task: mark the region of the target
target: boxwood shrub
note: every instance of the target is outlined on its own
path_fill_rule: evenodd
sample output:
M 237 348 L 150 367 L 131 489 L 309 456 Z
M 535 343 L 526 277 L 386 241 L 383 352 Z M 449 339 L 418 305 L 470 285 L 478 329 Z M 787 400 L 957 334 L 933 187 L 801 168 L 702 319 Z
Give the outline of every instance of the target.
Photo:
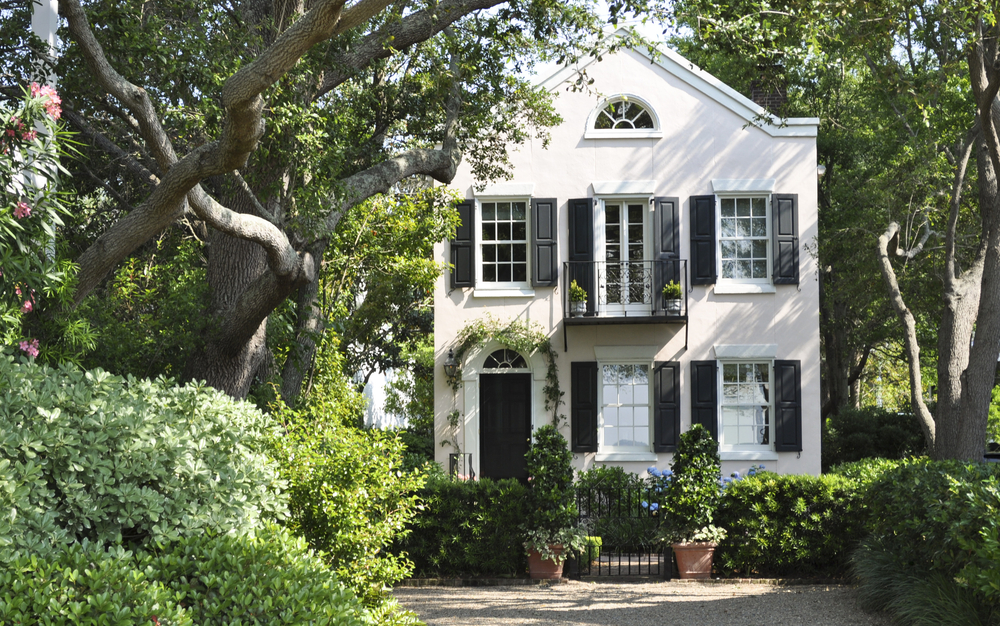
M 176 386 L 169 379 L 141 380 L 113 376 L 101 370 L 84 371 L 68 364 L 53 368 L 0 354 L 0 469 L 0 550 L 43 552 L 57 546 L 87 540 L 105 546 L 120 544 L 132 548 L 210 531 L 220 533 L 249 530 L 260 526 L 262 520 L 282 516 L 286 505 L 276 465 L 265 454 L 266 443 L 276 435 L 274 422 L 249 404 L 196 384 Z
M 154 551 L 129 552 L 120 546 L 108 548 L 87 540 L 43 555 L 20 555 L 0 563 L 0 624 L 25 624 L 128 626 L 135 624 L 220 626 L 231 624 L 315 624 L 352 626 L 364 624 L 364 612 L 356 598 L 341 584 L 323 562 L 308 550 L 304 541 L 272 526 L 259 529 L 256 536 L 206 535 L 186 537 Z
M 529 489 L 514 479 L 496 480 L 458 481 L 439 474 L 430 478 L 419 494 L 425 509 L 413 520 L 411 533 L 395 545 L 395 550 L 406 553 L 413 562 L 417 576 L 520 576 L 526 572 L 527 563 L 523 544 L 526 538 L 520 529 L 529 512 Z

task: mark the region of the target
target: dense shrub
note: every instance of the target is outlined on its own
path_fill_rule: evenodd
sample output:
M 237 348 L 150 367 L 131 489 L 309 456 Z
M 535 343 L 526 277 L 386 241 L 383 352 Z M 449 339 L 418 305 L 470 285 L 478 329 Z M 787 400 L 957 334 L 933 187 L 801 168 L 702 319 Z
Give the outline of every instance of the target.
M 655 467 L 650 469 L 652 484 L 662 492 L 659 509 L 663 519 L 663 537 L 671 543 L 694 541 L 716 541 L 725 534 L 715 517 L 720 498 L 720 461 L 718 446 L 707 429 L 702 424 L 694 424 L 690 429 L 681 435 L 677 450 L 671 462 L 671 472 L 659 472 Z
M 275 436 L 272 421 L 248 404 L 195 384 L 176 387 L 168 380 L 121 379 L 100 370 L 85 371 L 66 365 L 54 369 L 0 355 L 0 467 L 0 548 L 39 551 L 85 539 L 107 546 L 119 543 L 132 547 L 210 531 L 221 533 L 258 527 L 262 519 L 282 515 L 285 505 L 276 466 L 264 455 L 265 441 Z
M 855 570 L 862 584 L 862 590 L 870 606 L 890 609 L 907 622 L 917 624 L 994 624 L 1000 622 L 1000 501 L 1000 467 L 994 464 L 921 460 L 906 461 L 873 483 L 867 494 L 866 503 L 870 510 L 869 527 L 872 535 L 855 557 Z M 925 593 L 928 587 L 940 587 L 936 594 Z
M 769 472 L 762 472 L 728 484 L 716 514 L 716 523 L 728 530 L 728 535 L 715 551 L 715 566 L 725 574 L 780 576 L 817 574 L 835 575 L 844 573 L 848 569 L 850 552 L 864 535 L 862 494 L 857 481 L 842 476 L 830 474 L 816 477 L 803 475 L 779 475 Z
M 405 551 L 414 564 L 416 574 L 422 576 L 493 576 L 508 577 L 522 575 L 526 570 L 527 563 L 523 545 L 526 536 L 520 528 L 528 513 L 528 487 L 513 479 L 500 480 L 456 481 L 439 474 L 430 478 L 426 486 L 418 492 L 425 509 L 413 520 L 410 534 L 397 544 L 396 550 Z
M 607 550 L 637 551 L 649 546 L 655 540 L 659 525 L 659 517 L 649 511 L 649 502 L 655 500 L 657 494 L 636 474 L 628 472 L 617 466 L 602 466 L 578 473 L 576 485 L 578 508 L 591 536 L 601 538 L 602 544 Z
M 227 535 L 184 537 L 155 553 L 143 551 L 131 553 L 119 546 L 108 549 L 93 543 L 74 544 L 44 556 L 21 556 L 0 563 L 0 622 L 81 625 L 131 625 L 136 624 L 220 626 L 224 624 L 324 624 L 350 626 L 363 624 L 363 611 L 354 596 L 339 583 L 323 562 L 308 551 L 303 541 L 274 528 L 262 528 L 255 537 Z
M 385 550 L 394 540 L 404 535 L 406 526 L 416 514 L 419 500 L 416 492 L 424 484 L 425 476 L 421 473 L 402 471 L 403 444 L 395 433 L 376 430 L 365 431 L 329 421 L 307 419 L 285 411 L 286 434 L 275 442 L 274 453 L 280 464 L 282 477 L 288 482 L 289 508 L 288 527 L 306 539 L 311 547 L 321 553 L 342 580 L 371 607 L 382 600 L 385 588 L 410 575 L 412 567 L 407 560 Z
M 858 409 L 842 409 L 840 413 L 830 417 L 825 421 L 822 438 L 822 465 L 824 472 L 835 465 L 867 458 L 901 459 L 912 456 L 919 456 L 925 452 L 926 445 L 917 417 L 911 413 L 890 411 L 879 407 L 871 406 Z

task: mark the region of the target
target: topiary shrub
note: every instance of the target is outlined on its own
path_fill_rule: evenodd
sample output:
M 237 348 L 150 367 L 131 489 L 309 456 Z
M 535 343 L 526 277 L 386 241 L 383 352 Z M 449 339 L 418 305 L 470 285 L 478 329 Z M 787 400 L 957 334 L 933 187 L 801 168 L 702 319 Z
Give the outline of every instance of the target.
M 720 495 L 721 465 L 717 444 L 707 429 L 702 424 L 694 424 L 689 430 L 682 434 L 671 464 L 672 473 L 663 473 L 652 485 L 662 490 L 661 507 L 663 514 L 663 538 L 671 543 L 695 541 L 717 541 L 725 536 L 725 531 L 715 525 L 714 518 Z
M 416 575 L 457 577 L 466 576 L 516 577 L 524 574 L 528 561 L 522 547 L 526 537 L 521 525 L 528 514 L 528 488 L 516 479 L 493 480 L 488 478 L 472 481 L 457 481 L 438 473 L 430 477 L 425 487 L 418 492 L 423 508 L 413 520 L 409 532 L 393 549 L 398 552 L 405 552 L 413 562 Z
M 0 549 L 40 552 L 85 539 L 103 546 L 121 543 L 130 548 L 210 531 L 224 533 L 259 528 L 263 519 L 281 516 L 286 509 L 277 468 L 264 453 L 265 442 L 275 436 L 275 424 L 252 406 L 195 383 L 179 387 L 167 379 L 139 380 L 112 376 L 101 370 L 85 371 L 69 365 L 51 368 L 0 354 L 0 387 L 5 390 L 0 403 L 0 506 L 5 513 L 0 525 Z
M 879 407 L 871 406 L 858 409 L 845 409 L 825 420 L 822 437 L 822 466 L 824 472 L 836 465 L 868 458 L 900 459 L 925 454 L 926 444 L 917 417 L 911 413 L 890 411 Z
M 525 456 L 529 483 L 529 512 L 524 524 L 526 535 L 525 549 L 539 552 L 543 559 L 561 563 L 571 553 L 581 552 L 585 545 L 586 532 L 580 529 L 573 485 L 572 455 L 565 439 L 552 424 L 541 427 L 534 431 L 532 444 Z M 561 545 L 565 549 L 558 553 L 551 550 L 552 545 Z
M 365 624 L 364 611 L 355 598 L 323 563 L 307 549 L 305 542 L 279 529 L 267 527 L 258 530 L 256 536 L 204 535 L 182 538 L 156 552 L 129 552 L 119 546 L 108 549 L 88 541 L 51 552 L 46 556 L 24 555 L 0 562 L 0 622 L 7 624 L 61 624 L 79 626 L 150 624 L 165 626 L 251 624 L 322 624 L 350 626 Z

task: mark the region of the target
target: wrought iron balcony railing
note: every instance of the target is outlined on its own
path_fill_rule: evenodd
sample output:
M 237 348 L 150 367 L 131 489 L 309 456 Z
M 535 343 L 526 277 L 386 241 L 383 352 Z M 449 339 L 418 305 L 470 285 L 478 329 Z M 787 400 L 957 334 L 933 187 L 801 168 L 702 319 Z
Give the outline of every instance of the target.
M 687 313 L 688 280 L 687 275 L 687 261 L 680 259 L 653 260 L 565 262 L 561 280 L 564 312 L 564 318 L 572 324 L 598 323 L 606 318 L 608 322 L 618 318 L 632 318 L 650 322 L 685 321 Z M 574 281 L 587 293 L 587 298 L 582 304 L 571 302 L 570 284 Z M 672 282 L 679 284 L 681 293 L 679 298 L 669 298 L 663 294 L 664 286 Z

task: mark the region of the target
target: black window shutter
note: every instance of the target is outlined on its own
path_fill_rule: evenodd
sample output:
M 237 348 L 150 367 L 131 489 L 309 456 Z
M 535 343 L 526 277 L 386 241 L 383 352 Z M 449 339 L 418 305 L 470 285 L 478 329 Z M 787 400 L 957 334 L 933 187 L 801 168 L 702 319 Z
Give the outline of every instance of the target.
M 598 448 L 598 411 L 597 400 L 598 362 L 571 362 L 571 435 L 573 452 L 596 452 Z
M 680 256 L 679 225 L 679 199 L 672 197 L 655 197 L 654 226 L 654 293 L 658 293 L 666 283 L 673 281 L 680 283 L 680 269 L 678 260 Z
M 675 452 L 680 433 L 680 362 L 655 362 L 654 367 L 654 439 L 653 448 L 655 452 Z
M 474 260 L 475 233 L 474 214 L 474 205 L 472 201 L 466 201 L 456 206 L 460 219 L 460 223 L 456 229 L 455 237 L 450 243 L 451 264 L 453 265 L 451 272 L 451 288 L 458 288 L 473 287 L 475 283 Z
M 802 451 L 802 412 L 801 389 L 801 368 L 800 361 L 784 360 L 775 360 L 774 365 L 774 399 L 776 440 L 774 449 L 779 452 L 795 452 Z
M 695 196 L 690 197 L 691 221 L 691 285 L 707 285 L 716 283 L 716 252 L 717 246 L 715 228 L 716 218 L 715 195 Z
M 532 199 L 531 203 L 532 213 L 532 285 L 536 287 L 549 287 L 556 286 L 558 281 L 557 222 L 557 199 Z
M 691 393 L 692 403 L 692 424 L 701 424 L 707 428 L 714 439 L 718 442 L 718 406 L 717 383 L 717 361 L 692 361 L 692 389 Z
M 797 213 L 797 194 L 773 194 L 772 199 L 773 284 L 799 284 L 799 265 Z
M 574 280 L 587 292 L 588 298 L 587 311 L 591 314 L 595 312 L 597 299 L 594 260 L 594 235 L 593 231 L 594 217 L 594 198 L 584 198 L 569 200 L 569 249 L 568 253 L 569 267 L 569 275 L 567 279 L 567 288 L 570 281 Z

